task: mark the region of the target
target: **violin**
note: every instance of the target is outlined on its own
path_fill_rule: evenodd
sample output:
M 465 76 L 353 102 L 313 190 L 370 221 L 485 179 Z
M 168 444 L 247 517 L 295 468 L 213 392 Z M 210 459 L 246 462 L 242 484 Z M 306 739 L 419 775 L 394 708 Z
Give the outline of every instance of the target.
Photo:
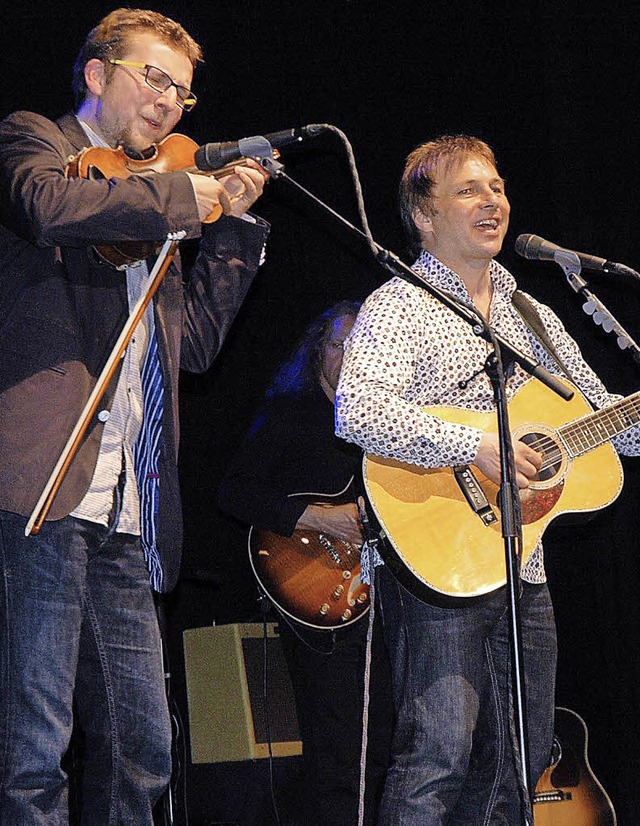
M 149 241 L 120 242 L 118 246 L 105 246 L 95 247 L 97 254 L 106 262 L 120 269 L 159 252 L 142 295 L 135 304 L 68 440 L 28 520 L 25 535 L 38 534 L 70 466 L 137 326 L 144 314 L 170 265 L 184 231 L 168 234 L 163 244 Z M 197 146 L 190 138 L 179 134 L 171 134 L 161 142 L 152 146 L 143 158 L 131 158 L 123 148 L 88 147 L 69 160 L 65 172 L 67 177 L 80 177 L 94 180 L 115 178 L 127 178 L 132 175 L 181 170 L 220 178 L 233 173 L 236 166 L 246 164 L 246 157 L 214 171 L 203 171 L 195 168 L 194 157 Z M 205 222 L 215 222 L 223 212 L 219 204 Z M 272 150 L 274 157 L 279 157 L 277 150 Z
M 190 137 L 177 133 L 172 133 L 158 143 L 151 146 L 141 158 L 130 157 L 122 146 L 115 148 L 93 146 L 82 149 L 77 155 L 70 158 L 65 170 L 66 177 L 94 180 L 117 178 L 126 178 L 136 175 L 173 171 L 185 171 L 195 174 L 207 175 L 219 179 L 232 174 L 236 166 L 246 165 L 246 159 L 241 159 L 213 171 L 204 171 L 196 168 L 194 157 L 198 146 Z M 120 269 L 128 266 L 158 252 L 162 242 L 137 241 L 120 241 L 117 245 L 99 246 L 93 247 L 102 260 Z M 213 223 L 219 219 L 223 211 L 222 206 L 217 205 L 203 223 Z M 273 150 L 274 157 L 278 157 L 277 150 Z

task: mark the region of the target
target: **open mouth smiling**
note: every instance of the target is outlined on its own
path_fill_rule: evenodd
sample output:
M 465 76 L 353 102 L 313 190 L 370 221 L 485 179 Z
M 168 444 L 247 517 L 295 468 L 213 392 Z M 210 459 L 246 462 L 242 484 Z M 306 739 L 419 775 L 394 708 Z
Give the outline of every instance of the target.
M 475 223 L 474 226 L 475 228 L 484 229 L 497 230 L 500 223 L 498 219 L 493 218 L 491 219 L 483 219 Z

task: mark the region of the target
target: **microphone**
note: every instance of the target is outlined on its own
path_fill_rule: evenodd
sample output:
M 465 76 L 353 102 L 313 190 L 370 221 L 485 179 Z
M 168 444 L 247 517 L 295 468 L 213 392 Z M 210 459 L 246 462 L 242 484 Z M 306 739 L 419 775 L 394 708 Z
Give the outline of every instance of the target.
M 198 148 L 195 153 L 195 163 L 198 169 L 204 171 L 216 170 L 243 157 L 255 157 L 289 145 L 293 143 L 299 143 L 308 138 L 314 137 L 331 127 L 326 124 L 313 124 L 302 127 L 285 130 L 261 136 L 256 136 L 233 141 L 213 143 L 208 143 Z
M 634 271 L 622 264 L 615 263 L 599 257 L 563 248 L 536 235 L 530 234 L 520 234 L 515 241 L 515 251 L 524 258 L 531 260 L 556 261 L 558 253 L 570 253 L 577 256 L 581 266 L 585 269 L 609 273 L 626 274 L 635 273 Z

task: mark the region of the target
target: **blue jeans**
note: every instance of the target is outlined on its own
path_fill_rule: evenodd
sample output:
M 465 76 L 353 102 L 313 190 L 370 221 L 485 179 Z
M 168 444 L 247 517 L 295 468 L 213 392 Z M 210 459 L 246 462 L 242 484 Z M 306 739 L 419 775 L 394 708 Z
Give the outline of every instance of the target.
M 452 608 L 433 607 L 413 597 L 383 565 L 378 570 L 378 595 L 392 667 L 397 720 L 391 759 L 378 826 L 520 826 L 524 824 L 518 766 L 513 747 L 515 728 L 513 723 L 511 667 L 506 588 L 502 589 L 483 602 Z M 555 625 L 548 587 L 524 583 L 520 603 L 526 695 L 531 792 L 550 759 L 553 736 L 554 698 L 557 653 Z
M 1 612 L 0 617 L 0 822 L 4 826 L 57 826 L 68 823 L 68 782 L 60 762 L 71 741 L 74 703 L 86 745 L 82 777 L 82 824 L 94 826 L 123 824 L 152 825 L 152 807 L 166 787 L 170 775 L 171 733 L 165 692 L 159 631 L 147 572 L 138 537 L 110 533 L 106 528 L 70 517 L 44 524 L 37 537 L 24 537 L 25 518 L 0 511 Z

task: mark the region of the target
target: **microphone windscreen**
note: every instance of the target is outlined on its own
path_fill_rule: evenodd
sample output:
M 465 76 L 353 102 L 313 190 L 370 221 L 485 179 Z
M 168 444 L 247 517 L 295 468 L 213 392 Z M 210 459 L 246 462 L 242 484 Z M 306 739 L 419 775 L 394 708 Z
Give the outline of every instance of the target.
M 197 168 L 203 171 L 213 171 L 222 168 L 226 163 L 239 158 L 237 143 L 227 142 L 221 143 L 207 143 L 197 149 L 194 155 L 194 161 Z
M 520 234 L 515 241 L 515 251 L 524 258 L 537 260 L 538 255 L 543 239 L 538 236 L 531 234 Z

